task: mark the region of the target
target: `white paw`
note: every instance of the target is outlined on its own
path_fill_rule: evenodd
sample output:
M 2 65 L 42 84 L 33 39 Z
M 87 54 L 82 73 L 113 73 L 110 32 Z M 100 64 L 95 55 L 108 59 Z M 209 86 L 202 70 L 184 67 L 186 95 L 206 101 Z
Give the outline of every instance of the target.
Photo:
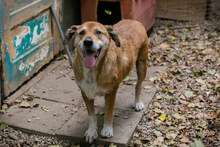
M 135 101 L 134 106 L 135 111 L 140 111 L 144 109 L 144 104 L 141 102 L 136 102 Z
M 86 142 L 89 142 L 91 144 L 94 140 L 98 138 L 97 130 L 95 129 L 88 129 L 85 134 L 84 137 L 85 135 Z
M 113 137 L 113 130 L 112 126 L 106 125 L 105 124 L 101 132 L 101 136 L 105 138 L 109 138 Z

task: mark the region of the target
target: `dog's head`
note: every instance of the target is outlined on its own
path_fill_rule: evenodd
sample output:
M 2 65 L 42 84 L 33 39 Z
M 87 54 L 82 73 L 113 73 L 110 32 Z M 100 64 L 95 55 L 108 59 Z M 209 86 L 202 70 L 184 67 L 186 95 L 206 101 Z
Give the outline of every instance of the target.
M 76 47 L 79 52 L 79 53 L 83 58 L 84 62 L 84 66 L 87 68 L 93 68 L 98 61 L 104 56 L 109 46 L 111 39 L 114 41 L 116 46 L 120 48 L 120 42 L 117 33 L 114 31 L 112 26 L 105 26 L 97 22 L 87 22 L 79 26 L 72 25 L 66 32 L 65 35 L 65 39 L 64 43 L 67 43 L 72 38 L 74 43 L 75 49 Z

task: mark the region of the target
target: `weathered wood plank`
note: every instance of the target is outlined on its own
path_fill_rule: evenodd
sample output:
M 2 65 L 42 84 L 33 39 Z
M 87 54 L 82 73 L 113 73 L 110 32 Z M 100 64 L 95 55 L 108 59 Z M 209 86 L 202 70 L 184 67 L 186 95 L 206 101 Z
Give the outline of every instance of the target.
M 157 8 L 156 17 L 163 18 L 173 19 L 178 20 L 188 20 L 192 21 L 203 20 L 205 19 L 207 4 L 206 0 L 167 0 L 157 0 Z

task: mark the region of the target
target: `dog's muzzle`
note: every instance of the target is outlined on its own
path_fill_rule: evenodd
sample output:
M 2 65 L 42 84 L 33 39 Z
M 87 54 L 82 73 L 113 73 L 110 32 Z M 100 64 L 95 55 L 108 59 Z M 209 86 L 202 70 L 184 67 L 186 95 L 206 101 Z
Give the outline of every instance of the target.
M 96 58 L 100 55 L 101 49 L 100 47 L 99 49 L 99 45 L 95 44 L 95 42 L 89 37 L 87 38 L 83 41 L 84 49 L 83 56 L 84 54 L 84 66 L 87 68 L 93 68 L 95 66 Z

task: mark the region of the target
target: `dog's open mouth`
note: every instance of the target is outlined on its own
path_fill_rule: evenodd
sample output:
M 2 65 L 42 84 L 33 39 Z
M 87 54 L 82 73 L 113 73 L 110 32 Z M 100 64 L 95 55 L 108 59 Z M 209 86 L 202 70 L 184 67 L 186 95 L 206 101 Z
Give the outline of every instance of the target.
M 96 58 L 100 55 L 101 49 L 97 50 L 99 51 L 86 50 L 88 51 L 84 52 L 84 66 L 87 68 L 93 68 L 95 65 Z

